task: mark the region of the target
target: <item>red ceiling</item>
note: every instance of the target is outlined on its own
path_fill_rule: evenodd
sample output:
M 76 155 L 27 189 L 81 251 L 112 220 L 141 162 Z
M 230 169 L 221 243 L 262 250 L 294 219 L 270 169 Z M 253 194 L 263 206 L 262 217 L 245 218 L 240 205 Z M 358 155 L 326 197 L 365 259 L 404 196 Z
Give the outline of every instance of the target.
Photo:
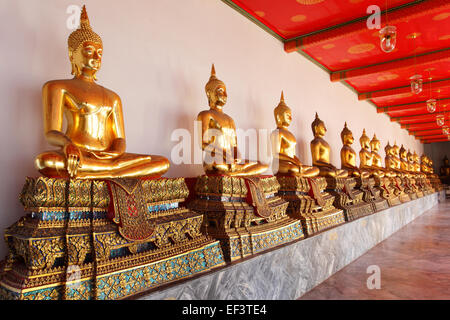
M 298 51 L 310 57 L 329 71 L 331 81 L 344 81 L 356 90 L 359 100 L 369 100 L 378 107 L 390 107 L 380 109 L 396 121 L 412 124 L 417 121 L 426 127 L 421 115 L 427 115 L 425 101 L 430 98 L 450 98 L 450 68 L 450 0 L 418 0 L 414 1 L 394 0 L 223 0 L 227 2 L 232 2 L 254 18 L 280 36 L 283 40 L 287 52 Z M 397 27 L 397 40 L 396 49 L 389 54 L 380 50 L 378 30 L 366 28 L 367 6 L 377 5 L 384 11 L 387 2 L 389 10 L 388 15 L 389 24 Z M 422 93 L 418 95 L 412 94 L 409 88 L 410 77 L 416 73 L 421 74 L 426 83 L 431 77 L 431 95 L 429 86 L 425 85 Z M 448 109 L 444 106 L 449 102 L 444 100 L 439 102 L 438 112 Z M 385 26 L 385 16 L 383 12 L 381 27 Z M 437 112 L 424 118 L 434 119 Z M 413 33 L 417 35 L 416 40 L 412 38 Z M 404 107 L 393 107 L 401 104 Z M 411 116 L 415 117 L 402 119 Z

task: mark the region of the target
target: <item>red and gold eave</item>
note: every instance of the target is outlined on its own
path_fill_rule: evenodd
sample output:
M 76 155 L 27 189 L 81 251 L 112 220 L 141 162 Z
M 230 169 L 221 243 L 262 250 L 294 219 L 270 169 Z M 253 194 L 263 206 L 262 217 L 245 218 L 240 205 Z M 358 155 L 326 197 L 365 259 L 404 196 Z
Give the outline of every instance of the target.
M 426 130 L 429 121 L 433 116 L 427 116 L 426 101 L 431 98 L 439 99 L 437 112 L 446 110 L 445 98 L 450 98 L 450 0 L 425 0 L 421 1 L 387 0 L 389 25 L 396 25 L 398 35 L 396 49 L 390 53 L 383 52 L 379 45 L 379 29 L 367 29 L 367 8 L 374 4 L 385 10 L 386 0 L 223 0 L 251 17 L 257 23 L 271 30 L 282 41 L 287 52 L 299 52 L 313 60 L 329 72 L 331 81 L 344 81 L 356 91 L 360 100 L 368 100 L 376 106 L 378 112 L 385 112 L 393 119 L 401 124 L 416 124 Z M 417 95 L 412 94 L 409 88 L 410 77 L 416 73 L 421 74 L 426 83 L 431 83 L 431 93 L 429 85 L 425 83 L 423 93 Z M 381 22 L 384 27 L 386 18 L 383 12 Z

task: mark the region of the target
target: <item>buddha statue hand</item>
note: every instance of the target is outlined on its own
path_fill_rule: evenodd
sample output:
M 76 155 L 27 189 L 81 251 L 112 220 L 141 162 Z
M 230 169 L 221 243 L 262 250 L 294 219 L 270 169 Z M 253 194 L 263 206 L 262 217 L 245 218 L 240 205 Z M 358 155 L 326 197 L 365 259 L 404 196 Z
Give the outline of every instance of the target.
M 82 154 L 79 148 L 73 144 L 72 143 L 68 143 L 64 145 L 63 151 L 66 161 L 66 165 L 67 171 L 70 177 L 73 178 L 77 175 L 78 168 L 81 167 L 82 158 Z

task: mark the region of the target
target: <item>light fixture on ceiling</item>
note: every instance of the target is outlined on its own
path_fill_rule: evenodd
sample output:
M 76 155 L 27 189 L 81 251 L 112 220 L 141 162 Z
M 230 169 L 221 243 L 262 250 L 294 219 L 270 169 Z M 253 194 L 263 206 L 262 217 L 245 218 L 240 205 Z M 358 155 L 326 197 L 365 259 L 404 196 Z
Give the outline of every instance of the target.
M 439 114 L 437 115 L 436 116 L 436 121 L 437 125 L 441 127 L 443 126 L 445 121 L 444 116 L 443 114 Z
M 436 110 L 436 99 L 432 99 L 431 96 L 431 83 L 432 77 L 429 77 L 429 98 L 431 98 L 426 101 L 427 109 L 427 111 L 430 113 L 434 113 Z
M 379 31 L 380 41 L 380 46 L 382 50 L 383 51 L 387 53 L 391 52 L 395 49 L 397 37 L 396 28 L 395 26 L 386 26 Z
M 386 26 L 379 31 L 380 43 L 381 50 L 387 53 L 391 52 L 395 49 L 397 38 L 396 26 L 390 26 L 388 23 L 388 18 L 387 11 L 388 9 L 387 0 L 386 1 L 385 13 L 386 19 Z
M 411 78 L 410 76 L 411 84 L 411 92 L 415 94 L 418 94 L 422 92 L 423 88 L 423 82 L 422 75 L 416 73 L 416 45 L 415 40 L 417 36 L 415 32 L 412 36 L 412 37 L 414 41 L 414 73 L 415 73 Z
M 442 131 L 444 135 L 449 135 L 450 133 L 450 128 L 446 125 L 445 124 L 442 128 Z

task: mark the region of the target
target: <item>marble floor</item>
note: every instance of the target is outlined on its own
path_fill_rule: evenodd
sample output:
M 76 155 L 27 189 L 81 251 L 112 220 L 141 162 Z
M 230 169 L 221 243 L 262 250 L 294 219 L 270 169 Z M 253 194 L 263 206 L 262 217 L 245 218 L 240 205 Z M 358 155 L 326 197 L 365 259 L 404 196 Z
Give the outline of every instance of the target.
M 446 200 L 420 216 L 410 223 L 326 280 L 316 287 L 299 298 L 301 300 L 338 299 L 450 299 L 450 200 Z M 380 288 L 368 289 L 368 285 L 373 287 L 379 284 Z

